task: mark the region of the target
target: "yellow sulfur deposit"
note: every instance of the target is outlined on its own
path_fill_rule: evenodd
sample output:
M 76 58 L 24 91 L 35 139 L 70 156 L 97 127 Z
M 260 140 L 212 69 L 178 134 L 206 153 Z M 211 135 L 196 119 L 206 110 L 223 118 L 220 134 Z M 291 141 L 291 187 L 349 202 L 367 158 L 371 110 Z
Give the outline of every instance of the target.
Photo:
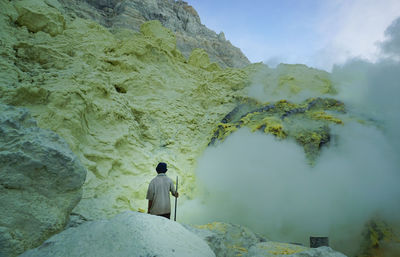
M 357 255 L 361 257 L 374 256 L 389 256 L 393 255 L 392 251 L 397 248 L 398 249 L 400 241 L 400 237 L 398 233 L 396 233 L 394 224 L 390 224 L 386 222 L 381 218 L 379 216 L 375 216 L 366 223 L 362 234 L 363 238 L 360 249 Z
M 311 98 L 299 103 L 290 102 L 284 99 L 273 103 L 269 103 L 261 104 L 257 102 L 250 102 L 246 99 L 241 99 L 241 101 L 222 121 L 214 130 L 213 136 L 210 141 L 211 146 L 218 141 L 222 141 L 233 132 L 242 127 L 249 127 L 252 132 L 261 131 L 265 133 L 275 135 L 277 138 L 284 139 L 288 137 L 293 138 L 304 147 L 305 153 L 311 165 L 318 156 L 321 148 L 330 141 L 329 126 L 335 124 L 343 124 L 343 121 L 332 114 L 329 114 L 324 111 L 329 111 L 340 114 L 345 111 L 342 102 L 329 98 Z
M 194 226 L 197 229 L 193 232 L 197 233 L 204 238 L 204 237 L 217 256 L 248 256 L 249 248 L 256 244 L 260 242 L 264 242 L 267 240 L 256 234 L 247 228 L 236 224 L 223 223 L 219 222 L 214 222 L 209 224 Z
M 250 118 L 253 116 L 258 114 L 256 113 L 252 113 L 254 114 L 249 114 L 250 117 L 244 117 L 244 118 L 240 120 L 245 124 L 250 127 L 253 132 L 258 130 L 262 130 L 265 133 L 269 133 L 274 135 L 278 137 L 279 138 L 284 138 L 287 136 L 283 128 L 282 122 L 277 118 L 273 116 L 269 116 L 264 118 L 260 120 L 255 119 L 254 121 Z
M 274 256 L 280 256 L 291 255 L 293 254 L 302 252 L 307 250 L 308 248 L 291 244 L 276 242 L 266 242 L 268 243 L 258 244 L 257 247 L 258 248 L 265 251 Z
M 221 70 L 211 63 L 212 71 L 190 64 L 176 48 L 176 40 L 173 33 L 161 26 L 159 21 L 144 23 L 139 34 L 123 30 L 111 33 L 105 28 L 91 21 L 66 15 L 63 9 L 43 1 L 31 1 L 27 5 L 11 2 L 2 2 L 1 30 L 3 43 L 1 65 L 9 68 L 0 70 L 2 84 L 0 88 L 1 102 L 29 108 L 41 127 L 53 130 L 66 139 L 72 149 L 88 170 L 83 199 L 74 211 L 90 218 L 111 216 L 121 211 L 146 207 L 145 195 L 149 181 L 156 175 L 155 166 L 160 160 L 169 163 L 169 176 L 180 175 L 180 188 L 185 197 L 193 197 L 195 161 L 207 146 L 208 138 L 214 127 L 236 104 L 235 98 L 242 97 L 245 93 L 240 91 L 241 85 L 246 85 L 247 73 L 242 71 L 238 73 L 233 69 Z M 60 31 L 58 22 L 47 22 L 45 27 L 32 21 L 28 28 L 21 21 L 19 26 L 13 25 L 16 20 L 38 11 L 44 18 L 36 21 L 57 19 L 64 22 Z
M 276 118 L 265 118 L 263 121 L 265 122 L 265 126 L 266 126 L 264 130 L 265 133 L 269 133 L 274 135 L 278 137 L 279 138 L 285 138 L 287 135 L 283 129 L 283 127 L 281 123 L 278 122 Z
M 343 121 L 341 119 L 337 118 L 332 115 L 330 115 L 323 111 L 314 111 L 316 112 L 311 112 L 307 114 L 310 115 L 312 119 L 319 120 L 325 120 L 331 122 L 333 122 L 337 124 L 343 124 Z
M 203 225 L 197 225 L 194 227 L 201 229 L 206 229 L 214 231 L 215 230 L 219 232 L 225 233 L 227 232 L 228 224 L 219 222 L 214 222 Z

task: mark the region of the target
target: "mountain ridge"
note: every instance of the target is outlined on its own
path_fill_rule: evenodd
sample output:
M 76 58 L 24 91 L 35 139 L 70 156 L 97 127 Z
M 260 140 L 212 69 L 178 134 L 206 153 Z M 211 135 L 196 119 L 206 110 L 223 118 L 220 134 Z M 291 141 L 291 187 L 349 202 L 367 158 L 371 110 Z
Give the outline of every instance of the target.
M 232 45 L 230 41 L 226 39 L 223 32 L 218 34 L 201 23 L 200 17 L 195 9 L 185 1 L 163 0 L 149 0 L 145 1 L 137 0 L 109 0 L 105 1 L 83 0 L 60 0 L 60 2 L 70 13 L 82 18 L 89 18 L 112 30 L 125 29 L 136 31 L 140 31 L 140 25 L 147 21 L 154 20 L 159 20 L 163 26 L 169 29 L 175 33 L 177 41 L 177 47 L 187 59 L 195 48 L 202 48 L 207 52 L 212 62 L 216 62 L 222 67 L 233 67 L 242 68 L 250 63 L 246 56 L 242 53 L 240 49 Z

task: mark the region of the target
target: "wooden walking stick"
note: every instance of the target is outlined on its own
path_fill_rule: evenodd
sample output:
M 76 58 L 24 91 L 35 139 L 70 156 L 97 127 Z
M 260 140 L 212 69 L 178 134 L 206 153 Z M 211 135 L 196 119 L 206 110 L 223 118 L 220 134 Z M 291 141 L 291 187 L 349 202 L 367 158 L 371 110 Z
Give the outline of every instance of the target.
M 177 198 L 175 195 L 175 208 L 174 221 L 176 221 L 177 207 Z M 176 178 L 176 194 L 178 191 L 178 175 Z

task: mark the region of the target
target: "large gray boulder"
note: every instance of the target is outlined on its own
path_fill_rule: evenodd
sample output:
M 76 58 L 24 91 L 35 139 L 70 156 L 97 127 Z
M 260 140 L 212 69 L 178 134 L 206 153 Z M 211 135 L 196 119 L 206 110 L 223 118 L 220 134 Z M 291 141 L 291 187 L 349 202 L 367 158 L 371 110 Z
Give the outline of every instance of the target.
M 27 110 L 0 104 L 0 245 L 0 256 L 15 256 L 30 248 L 36 247 L 52 235 L 62 230 L 67 222 L 71 211 L 81 199 L 81 188 L 86 178 L 86 171 L 72 152 L 66 142 L 55 133 L 51 131 L 38 128 L 35 121 L 30 115 Z
M 187 59 L 195 48 L 202 48 L 207 52 L 212 62 L 216 62 L 222 67 L 244 67 L 250 63 L 246 56 L 242 53 L 240 49 L 232 45 L 225 37 L 223 32 L 217 33 L 209 29 L 201 23 L 200 17 L 194 8 L 184 1 L 153 0 L 59 0 L 67 11 L 80 17 L 94 20 L 104 26 L 112 29 L 123 28 L 139 31 L 142 23 L 151 20 L 158 20 L 166 27 L 176 34 L 177 43 L 177 47 Z
M 26 252 L 20 257 L 76 257 L 80 256 L 91 257 L 112 257 L 143 256 L 174 257 L 178 256 L 187 257 L 210 257 L 215 255 L 206 243 L 197 236 L 186 229 L 180 224 L 165 218 L 136 212 L 129 211 L 120 214 L 109 220 L 88 221 L 79 226 L 70 228 L 52 237 L 46 241 L 38 248 Z

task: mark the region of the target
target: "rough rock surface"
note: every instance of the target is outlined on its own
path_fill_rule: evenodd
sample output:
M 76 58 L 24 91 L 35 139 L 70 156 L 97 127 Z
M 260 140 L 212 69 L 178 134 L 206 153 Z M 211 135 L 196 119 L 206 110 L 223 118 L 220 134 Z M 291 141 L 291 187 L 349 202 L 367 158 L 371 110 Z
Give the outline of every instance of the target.
M 296 101 L 303 100 L 311 94 L 318 93 L 322 95 L 329 94 L 333 95 L 337 92 L 334 86 L 329 73 L 324 71 L 308 67 L 302 64 L 280 64 L 275 68 L 270 68 L 266 66 L 260 68 L 252 77 L 252 85 L 248 95 L 262 102 L 269 101 L 276 101 L 284 99 Z
M 193 197 L 194 176 L 193 171 L 196 159 L 206 147 L 213 127 L 235 104 L 239 96 L 243 95 L 248 78 L 248 71 L 232 69 L 209 71 L 205 62 L 188 64 L 176 46 L 175 35 L 155 21 L 144 24 L 140 33 L 128 33 L 113 34 L 93 21 L 70 17 L 60 9 L 66 23 L 63 33 L 53 36 L 45 31 L 31 32 L 24 26 L 16 26 L 18 15 L 13 2 L 2 1 L 0 11 L 1 32 L 2 43 L 0 65 L 5 68 L 0 71 L 0 101 L 7 104 L 28 107 L 40 127 L 53 130 L 67 141 L 73 151 L 89 171 L 84 188 L 84 196 L 74 212 L 89 218 L 110 217 L 123 210 L 137 210 L 146 206 L 145 195 L 148 183 L 156 173 L 154 167 L 161 159 L 169 164 L 171 177 L 177 174 L 183 178 L 180 187 L 183 196 Z M 42 10 L 47 8 L 53 10 L 53 6 L 47 5 Z
M 27 107 L 37 121 L 39 127 L 50 129 L 63 137 L 88 171 L 82 200 L 73 211 L 88 219 L 110 217 L 124 210 L 146 209 L 145 193 L 149 182 L 155 174 L 154 167 L 161 160 L 169 164 L 169 176 L 179 175 L 180 181 L 181 202 L 195 196 L 195 174 L 196 161 L 211 140 L 215 128 L 227 114 L 244 101 L 249 100 L 248 92 L 251 88 L 253 77 L 257 78 L 256 84 L 268 89 L 271 83 L 268 79 L 270 75 L 276 77 L 276 87 L 294 88 L 293 97 L 307 90 L 312 96 L 319 97 L 331 86 L 326 72 L 292 64 L 278 69 L 266 69 L 266 65 L 252 64 L 243 69 L 226 68 L 222 69 L 210 61 L 205 51 L 199 49 L 192 52 L 188 61 L 177 48 L 175 35 L 156 21 L 145 23 L 138 34 L 126 29 L 115 33 L 89 19 L 70 16 L 56 0 L 30 0 L 27 9 L 31 6 L 40 6 L 40 12 L 44 15 L 55 13 L 62 15 L 65 23 L 63 32 L 53 36 L 45 29 L 31 33 L 26 26 L 17 22 L 20 15 L 16 9 L 17 1 L 0 1 L 0 34 L 1 38 L 0 57 L 0 103 Z M 32 19 L 31 26 L 38 27 L 41 20 Z
M 81 188 L 85 180 L 86 170 L 69 148 L 66 142 L 53 132 L 38 128 L 35 121 L 31 117 L 27 110 L 0 104 L 0 232 L 0 256 L 14 256 L 30 248 L 37 246 L 50 236 L 63 229 L 68 219 L 69 214 L 81 198 L 82 193 Z
M 267 241 L 266 239 L 259 235 L 253 232 L 247 228 L 239 225 L 218 222 L 214 222 L 209 224 L 197 226 L 185 225 L 185 227 L 206 241 L 217 257 L 230 256 L 245 256 L 247 253 L 250 247 L 259 243 Z
M 21 0 L 16 2 L 15 6 L 18 13 L 17 23 L 22 26 L 26 26 L 30 32 L 34 32 L 43 31 L 50 34 L 50 35 L 54 36 L 63 32 L 65 24 L 64 18 L 60 11 L 51 5 L 51 1 L 48 0 L 47 3 L 44 1 L 39 1 Z M 36 22 L 32 22 L 33 19 Z
M 293 244 L 283 243 L 270 241 L 255 233 L 245 227 L 239 225 L 217 222 L 206 224 L 207 225 L 193 226 L 187 225 L 185 227 L 205 240 L 216 255 L 218 257 L 232 256 L 253 257 L 271 257 L 275 256 L 310 257 L 344 257 L 346 256 L 327 247 L 322 247 L 314 249 Z
M 339 117 L 346 112 L 344 104 L 341 102 L 331 98 L 319 98 L 311 98 L 299 104 L 283 100 L 273 103 L 267 103 L 263 104 L 253 101 L 244 102 L 235 107 L 228 115 L 224 117 L 214 130 L 214 136 L 211 138 L 210 145 L 214 144 L 219 140 L 223 140 L 232 133 L 245 126 L 249 127 L 253 131 L 259 131 L 270 134 L 282 139 L 292 137 L 302 146 L 308 159 L 311 164 L 318 157 L 322 147 L 326 146 L 330 141 L 330 130 L 329 125 L 334 125 L 343 124 L 343 122 Z M 296 122 L 292 122 L 295 118 Z
M 257 257 L 284 257 L 288 256 L 293 257 L 347 257 L 339 252 L 333 250 L 329 247 L 309 248 L 301 246 L 291 244 L 275 242 L 264 242 L 258 244 L 254 246 L 249 249 L 248 256 Z
M 234 46 L 227 40 L 222 32 L 218 34 L 201 24 L 200 18 L 195 9 L 186 2 L 182 1 L 160 0 L 120 0 L 100 1 L 88 0 L 82 1 L 76 0 L 72 1 L 62 0 L 63 5 L 74 14 L 80 17 L 93 19 L 104 26 L 114 29 L 123 28 L 131 29 L 138 32 L 140 27 L 144 22 L 151 20 L 159 20 L 164 26 L 168 28 L 176 34 L 178 48 L 187 59 L 195 48 L 200 48 L 205 49 L 209 56 L 212 62 L 216 62 L 223 67 L 244 67 L 250 63 L 240 49 Z
M 206 243 L 200 238 L 186 229 L 181 225 L 168 219 L 161 217 L 129 211 L 118 215 L 109 220 L 103 220 L 87 222 L 75 228 L 70 228 L 52 237 L 46 241 L 38 248 L 26 252 L 20 257 L 61 257 L 65 256 L 74 257 L 82 256 L 89 257 L 107 257 L 111 256 L 115 257 L 138 256 L 161 256 L 165 257 L 172 256 L 199 257 L 216 256 Z

